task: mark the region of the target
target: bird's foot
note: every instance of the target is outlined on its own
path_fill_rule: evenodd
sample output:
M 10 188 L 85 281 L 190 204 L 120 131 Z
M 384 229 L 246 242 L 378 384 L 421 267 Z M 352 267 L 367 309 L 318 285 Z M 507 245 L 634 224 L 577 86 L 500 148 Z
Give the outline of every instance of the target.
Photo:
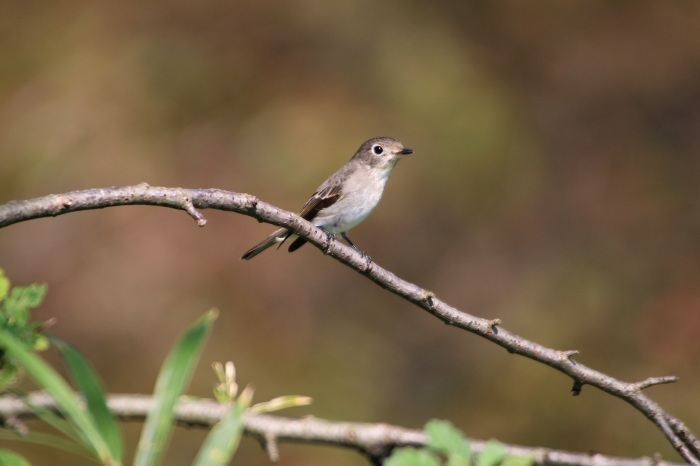
M 368 254 L 356 247 L 356 246 L 352 245 L 352 248 L 356 251 L 361 254 L 365 261 L 365 271 L 368 271 L 372 263 L 372 259 Z
M 326 242 L 323 246 L 323 251 L 324 255 L 329 255 L 332 244 L 335 240 L 335 235 L 331 233 L 326 231 L 327 239 L 326 237 Z

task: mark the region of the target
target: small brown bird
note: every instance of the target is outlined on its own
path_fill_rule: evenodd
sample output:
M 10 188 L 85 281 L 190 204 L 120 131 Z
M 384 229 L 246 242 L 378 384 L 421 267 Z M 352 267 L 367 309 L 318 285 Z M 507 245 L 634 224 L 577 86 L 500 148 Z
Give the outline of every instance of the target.
M 365 219 L 377 205 L 381 198 L 387 181 L 396 163 L 405 155 L 413 153 L 412 149 L 406 148 L 396 139 L 385 137 L 377 137 L 364 142 L 350 160 L 322 184 L 304 205 L 299 213 L 300 216 L 333 236 L 340 235 L 355 249 L 366 256 L 363 251 L 359 250 L 347 236 L 347 232 Z M 243 254 L 242 259 L 248 260 L 275 244 L 281 244 L 295 234 L 281 227 L 264 240 Z M 293 252 L 308 241 L 298 236 L 289 246 L 289 252 Z

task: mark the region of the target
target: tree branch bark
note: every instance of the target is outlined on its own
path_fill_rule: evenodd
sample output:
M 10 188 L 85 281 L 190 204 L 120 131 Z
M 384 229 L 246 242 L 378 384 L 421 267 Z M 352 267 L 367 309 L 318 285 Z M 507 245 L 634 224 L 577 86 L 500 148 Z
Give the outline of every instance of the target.
M 376 463 L 387 457 L 394 448 L 408 446 L 421 447 L 426 445 L 426 437 L 423 432 L 386 424 L 356 423 L 332 421 L 313 417 L 295 418 L 263 414 L 247 414 L 244 420 L 246 434 L 256 438 L 274 461 L 278 459 L 277 442 L 294 442 L 320 444 L 354 449 Z M 532 457 L 537 465 L 598 466 L 678 466 L 678 463 L 667 462 L 651 457 L 627 458 L 512 445 L 504 445 L 508 454 Z M 188 400 L 184 398 L 177 404 L 175 418 L 177 423 L 190 427 L 210 428 L 220 420 L 228 407 L 213 400 L 204 399 Z M 20 419 L 35 418 L 32 406 L 51 410 L 59 414 L 56 403 L 49 395 L 42 392 L 34 392 L 27 396 L 27 404 L 23 399 L 13 395 L 0 396 L 0 418 L 10 420 L 16 425 Z M 153 397 L 145 395 L 109 395 L 108 406 L 119 420 L 143 421 L 154 403 Z M 484 441 L 469 439 L 474 454 L 479 454 L 486 445 Z
M 37 218 L 60 215 L 75 211 L 127 205 L 149 205 L 182 209 L 195 219 L 201 227 L 207 222 L 198 210 L 208 208 L 236 212 L 256 218 L 260 221 L 288 228 L 306 239 L 326 254 L 357 271 L 385 289 L 420 307 L 445 323 L 478 335 L 514 353 L 547 365 L 571 377 L 573 381 L 573 394 L 578 395 L 584 384 L 594 386 L 629 403 L 655 424 L 663 433 L 676 451 L 689 463 L 700 465 L 700 441 L 683 422 L 669 414 L 643 393 L 643 389 L 656 384 L 674 382 L 676 377 L 653 377 L 637 382 L 623 382 L 575 361 L 572 357 L 578 353 L 572 350 L 558 350 L 549 348 L 510 332 L 501 326 L 500 320 L 486 320 L 461 311 L 440 300 L 431 292 L 402 279 L 373 262 L 368 263 L 361 254 L 338 241 L 328 241 L 326 233 L 294 214 L 266 203 L 251 195 L 214 189 L 195 189 L 152 187 L 145 183 L 134 186 L 104 188 L 58 194 L 22 201 L 14 201 L 0 206 L 0 227 Z

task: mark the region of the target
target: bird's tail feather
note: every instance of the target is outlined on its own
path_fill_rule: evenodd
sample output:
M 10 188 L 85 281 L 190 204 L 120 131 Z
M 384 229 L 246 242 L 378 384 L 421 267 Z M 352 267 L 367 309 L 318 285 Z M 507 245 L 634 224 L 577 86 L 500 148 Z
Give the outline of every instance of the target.
M 290 245 L 288 250 L 290 253 L 295 251 L 307 243 L 307 240 L 301 237 L 297 237 Z
M 277 230 L 258 244 L 254 246 L 242 255 L 241 260 L 249 260 L 267 249 L 272 246 L 276 244 L 284 242 L 289 236 L 289 231 L 283 228 Z

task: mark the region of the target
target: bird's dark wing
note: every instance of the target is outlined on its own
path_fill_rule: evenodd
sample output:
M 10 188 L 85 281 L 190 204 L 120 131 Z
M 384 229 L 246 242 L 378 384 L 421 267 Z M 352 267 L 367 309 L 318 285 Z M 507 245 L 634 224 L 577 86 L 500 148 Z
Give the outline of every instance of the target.
M 312 221 L 317 215 L 319 211 L 332 205 L 338 201 L 341 197 L 341 183 L 327 183 L 318 189 L 304 205 L 299 213 L 301 217 L 308 221 Z M 297 250 L 307 242 L 304 238 L 299 237 L 292 242 L 289 248 L 289 253 Z M 288 232 L 285 238 L 280 244 L 280 247 L 292 234 L 292 232 Z
M 331 206 L 341 198 L 341 183 L 333 183 L 333 184 L 319 188 L 303 206 L 299 214 L 300 216 L 308 221 L 312 221 L 321 209 Z

